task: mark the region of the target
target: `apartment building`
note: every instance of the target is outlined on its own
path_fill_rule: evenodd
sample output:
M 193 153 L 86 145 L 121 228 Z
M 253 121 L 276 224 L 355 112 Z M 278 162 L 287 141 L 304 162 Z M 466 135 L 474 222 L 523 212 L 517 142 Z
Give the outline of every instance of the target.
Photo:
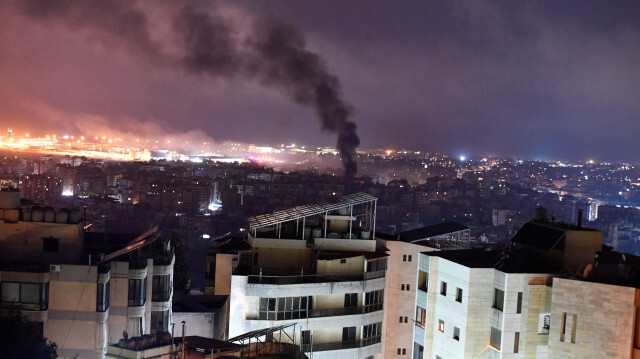
M 246 332 L 291 324 L 286 336 L 278 339 L 300 346 L 306 355 L 316 358 L 370 358 L 383 356 L 382 344 L 387 256 L 386 249 L 375 241 L 375 226 L 376 198 L 362 192 L 340 198 L 333 202 L 308 205 L 256 217 L 250 219 L 248 242 L 252 248 L 239 254 L 239 260 L 231 278 L 230 289 L 230 313 L 229 336 L 234 337 Z
M 29 218 L 19 205 L 20 198 L 18 191 L 0 191 L 0 212 L 5 214 L 0 220 L 0 245 L 1 249 L 0 282 L 1 307 L 14 307 L 41 323 L 44 336 L 58 345 L 58 355 L 63 358 L 104 358 L 108 344 L 116 342 L 125 335 L 132 337 L 167 332 L 171 319 L 174 254 L 168 243 L 159 241 L 155 228 L 139 236 L 120 236 L 84 233 L 81 218 L 55 215 L 49 222 L 46 214 L 41 218 L 33 212 Z

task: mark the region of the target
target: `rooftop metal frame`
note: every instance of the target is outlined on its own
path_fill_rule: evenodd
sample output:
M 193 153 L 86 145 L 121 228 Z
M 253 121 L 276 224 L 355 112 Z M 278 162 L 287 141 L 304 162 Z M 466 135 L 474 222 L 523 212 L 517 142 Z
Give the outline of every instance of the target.
M 346 207 L 377 201 L 377 198 L 362 192 L 341 197 L 337 203 L 326 203 L 328 202 L 300 206 L 289 209 L 279 211 L 269 214 L 261 215 L 249 218 L 249 225 L 251 230 L 258 228 L 275 225 L 281 223 L 303 218 L 324 213 Z

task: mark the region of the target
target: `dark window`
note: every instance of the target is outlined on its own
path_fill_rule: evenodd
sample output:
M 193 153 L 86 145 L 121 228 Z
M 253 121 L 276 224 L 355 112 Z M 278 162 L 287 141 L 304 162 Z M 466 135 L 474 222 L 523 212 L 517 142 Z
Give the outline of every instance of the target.
M 310 297 L 282 297 L 278 298 L 260 298 L 259 311 L 259 318 L 263 320 L 284 320 L 306 318 L 308 317 L 308 312 L 311 308 L 311 301 Z
M 380 331 L 382 326 L 381 322 L 375 323 L 368 325 L 363 326 L 362 334 L 363 340 L 363 345 L 368 345 L 380 342 L 381 340 L 381 335 Z
M 356 340 L 356 327 L 343 327 L 343 332 L 342 341 L 344 344 L 351 343 Z
M 518 353 L 519 351 L 519 338 L 520 334 L 519 332 L 515 332 L 514 341 L 514 353 Z
M 419 271 L 418 280 L 418 290 L 420 290 L 426 292 L 428 291 L 428 275 L 427 273 L 423 271 Z
M 423 328 L 425 327 L 426 319 L 426 310 L 418 306 L 417 308 L 416 306 L 416 315 L 415 322 L 419 327 Z
M 407 256 L 405 255 L 403 255 L 403 261 L 406 262 L 407 260 Z
M 458 327 L 454 327 L 453 339 L 459 341 L 460 337 L 460 329 Z
M 22 310 L 35 311 L 46 311 L 48 306 L 48 295 L 49 283 L 30 283 L 8 282 L 1 282 L 0 295 L 2 307 L 16 307 Z
M 146 277 L 142 279 L 129 279 L 128 298 L 128 306 L 143 306 L 146 302 L 146 287 L 147 281 Z
M 403 322 L 403 318 L 401 315 L 399 318 L 399 323 L 402 323 Z
M 374 272 L 379 271 L 386 270 L 386 257 L 382 259 L 375 260 L 369 261 L 367 263 L 367 272 Z
M 397 355 L 401 355 L 401 348 L 397 348 Z
M 345 293 L 344 306 L 345 307 L 357 307 L 357 301 L 358 297 L 357 293 L 347 293 L 346 295 Z
M 161 332 L 168 332 L 169 311 L 151 311 L 151 320 L 150 333 L 153 334 Z
M 401 290 L 404 291 L 405 289 L 405 284 L 401 284 Z
M 443 281 L 441 283 L 440 294 L 444 296 L 446 296 L 447 292 L 447 283 Z
M 50 237 L 48 238 L 43 238 L 43 252 L 52 253 L 58 253 L 59 247 L 59 239 Z
M 496 288 L 494 290 L 494 299 L 493 308 L 503 311 L 504 303 L 504 291 Z
M 340 262 L 341 264 L 345 264 L 346 263 L 346 259 L 341 259 Z
M 406 355 L 406 348 L 403 348 L 402 351 L 402 355 Z
M 462 303 L 463 289 L 459 288 L 456 288 L 456 301 Z
M 495 328 L 491 327 L 490 341 L 490 345 L 498 349 L 500 349 L 501 341 L 501 331 Z
M 302 350 L 306 352 L 310 352 L 311 351 L 312 339 L 311 331 L 307 330 L 303 331 L 302 330 L 301 338 Z
M 170 275 L 154 275 L 152 279 L 152 301 L 169 301 L 171 297 L 172 289 L 172 285 Z
M 381 310 L 383 307 L 383 300 L 384 296 L 383 294 L 383 290 L 376 290 L 378 291 L 366 292 L 365 295 L 364 305 L 365 307 L 365 312 L 369 312 Z
M 517 306 L 516 313 L 521 313 L 522 309 L 522 297 L 523 293 L 522 292 L 518 292 L 517 297 Z
M 96 312 L 105 312 L 109 307 L 110 284 L 110 281 L 105 283 L 98 283 L 97 288 L 97 297 Z
M 424 348 L 423 346 L 418 344 L 419 343 L 414 343 L 413 359 L 423 359 L 424 352 Z
M 408 318 L 406 315 L 404 318 L 404 323 L 408 323 Z
M 408 255 L 408 261 L 411 262 L 412 260 L 412 255 Z
M 410 284 L 406 284 L 406 290 L 409 291 L 410 289 Z

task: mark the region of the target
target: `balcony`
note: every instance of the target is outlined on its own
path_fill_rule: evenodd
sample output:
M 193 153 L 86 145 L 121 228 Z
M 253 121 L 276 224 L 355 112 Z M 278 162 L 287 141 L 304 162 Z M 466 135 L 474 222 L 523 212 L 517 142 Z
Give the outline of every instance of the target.
M 295 284 L 324 283 L 331 282 L 337 282 L 360 281 L 381 278 L 385 277 L 385 270 L 381 270 L 379 271 L 349 274 L 328 274 L 306 275 L 282 276 L 252 275 L 248 275 L 248 283 L 255 284 L 290 285 Z
M 258 316 L 257 320 L 289 320 L 293 319 L 316 318 L 329 317 L 364 314 L 382 310 L 383 308 L 383 303 L 378 303 L 370 305 L 357 307 L 327 308 L 281 312 L 269 312 L 261 311 Z
M 381 335 L 373 337 L 350 341 L 332 342 L 327 343 L 305 344 L 302 345 L 302 350 L 305 352 L 319 352 L 324 351 L 339 350 L 359 348 L 379 343 L 381 342 Z

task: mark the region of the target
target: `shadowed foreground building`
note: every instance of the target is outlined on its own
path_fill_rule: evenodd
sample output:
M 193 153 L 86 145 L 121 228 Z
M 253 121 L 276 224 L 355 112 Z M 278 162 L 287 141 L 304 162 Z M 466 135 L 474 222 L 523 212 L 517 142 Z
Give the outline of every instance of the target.
M 15 307 L 42 325 L 43 335 L 57 344 L 59 357 L 104 358 L 108 344 L 119 341 L 125 330 L 131 337 L 167 332 L 171 316 L 172 286 L 174 255 L 166 242 L 158 241 L 155 229 L 138 236 L 121 236 L 84 233 L 82 218 L 67 216 L 62 212 L 39 213 L 20 208 L 19 191 L 0 191 L 0 213 L 5 214 L 0 219 L 0 289 L 2 307 Z

